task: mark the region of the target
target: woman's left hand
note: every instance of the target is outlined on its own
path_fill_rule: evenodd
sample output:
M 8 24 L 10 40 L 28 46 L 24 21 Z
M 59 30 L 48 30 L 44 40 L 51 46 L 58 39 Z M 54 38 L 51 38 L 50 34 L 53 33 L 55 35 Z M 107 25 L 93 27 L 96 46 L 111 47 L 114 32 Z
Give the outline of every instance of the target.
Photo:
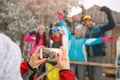
M 37 48 L 33 54 L 30 59 L 29 64 L 33 69 L 36 68 L 41 64 L 47 61 L 47 58 L 42 58 L 41 60 L 40 55 L 40 49 L 44 47 L 41 46 Z

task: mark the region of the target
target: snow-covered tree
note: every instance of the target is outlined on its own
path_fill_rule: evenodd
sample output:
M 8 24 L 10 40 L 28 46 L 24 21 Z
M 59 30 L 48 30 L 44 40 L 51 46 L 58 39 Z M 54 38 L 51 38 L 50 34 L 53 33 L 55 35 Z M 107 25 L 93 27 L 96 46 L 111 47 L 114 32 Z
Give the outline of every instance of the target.
M 36 27 L 40 24 L 45 24 L 46 26 L 50 24 L 48 23 L 54 23 L 57 19 L 57 17 L 55 15 L 55 11 L 59 10 L 62 14 L 64 12 L 62 11 L 74 5 L 75 6 L 77 6 L 79 0 L 0 0 L 0 31 L 1 31 L 11 37 L 14 41 L 20 45 L 22 52 L 23 52 L 27 53 L 29 50 L 30 45 L 26 44 L 25 43 L 25 47 L 24 44 L 23 39 L 25 35 L 31 31 L 36 29 Z

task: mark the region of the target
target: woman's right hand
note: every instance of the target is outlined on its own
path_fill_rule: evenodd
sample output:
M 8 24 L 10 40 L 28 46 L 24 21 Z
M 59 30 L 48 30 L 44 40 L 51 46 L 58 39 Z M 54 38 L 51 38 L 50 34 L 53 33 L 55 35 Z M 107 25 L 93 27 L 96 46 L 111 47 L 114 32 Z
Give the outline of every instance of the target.
M 70 66 L 68 54 L 65 49 L 66 48 L 60 47 L 62 51 L 62 54 L 59 54 L 57 57 L 57 61 L 58 67 L 60 70 L 69 69 L 70 69 Z

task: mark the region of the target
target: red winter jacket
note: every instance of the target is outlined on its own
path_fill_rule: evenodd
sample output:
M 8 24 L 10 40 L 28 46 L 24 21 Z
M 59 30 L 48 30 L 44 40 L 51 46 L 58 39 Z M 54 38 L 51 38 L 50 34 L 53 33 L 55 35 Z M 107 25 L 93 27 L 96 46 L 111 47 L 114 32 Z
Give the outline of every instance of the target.
M 73 71 L 69 70 L 62 70 L 58 73 L 60 73 L 60 80 L 76 80 L 75 73 L 74 75 Z
M 30 68 L 28 66 L 26 62 L 22 62 L 21 64 L 20 71 L 22 76 L 29 71 Z
M 61 34 L 59 38 L 58 38 L 55 36 L 53 36 L 53 42 L 58 43 L 62 42 L 62 36 Z
M 71 70 L 62 70 L 59 72 L 60 76 L 60 80 L 76 80 L 75 75 Z M 31 69 L 27 66 L 29 65 L 25 62 L 22 62 L 21 66 L 21 70 L 20 68 L 22 76 L 26 73 L 29 73 L 27 72 Z
M 33 70 L 34 69 L 30 68 L 30 66 L 28 66 L 27 62 L 22 62 L 21 64 L 20 71 L 22 76 L 24 80 L 36 80 L 37 77 L 35 69 Z

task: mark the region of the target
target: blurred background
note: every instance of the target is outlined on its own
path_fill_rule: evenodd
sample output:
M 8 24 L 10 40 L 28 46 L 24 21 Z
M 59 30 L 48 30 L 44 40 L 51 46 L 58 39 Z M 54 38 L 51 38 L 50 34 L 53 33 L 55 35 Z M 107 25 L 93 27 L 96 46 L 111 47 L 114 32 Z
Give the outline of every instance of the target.
M 47 30 L 48 28 L 49 30 L 49 24 L 52 23 L 54 24 L 55 23 L 58 21 L 56 16 L 55 15 L 55 11 L 59 11 L 64 14 L 64 10 L 68 10 L 71 9 L 76 10 L 73 12 L 80 11 L 80 14 L 78 14 L 79 18 L 84 15 L 87 14 L 91 15 L 97 26 L 98 25 L 102 25 L 107 23 L 107 18 L 105 13 L 99 11 L 99 10 L 101 6 L 105 6 L 109 7 L 112 11 L 112 14 L 116 24 L 116 28 L 115 28 L 112 30 L 107 32 L 105 35 L 110 36 L 108 37 L 114 36 L 115 38 L 120 36 L 120 4 L 119 6 L 120 0 L 0 0 L 0 32 L 1 32 L 7 35 L 20 46 L 22 52 L 23 60 L 24 60 L 28 59 L 29 55 L 28 52 L 30 51 L 32 44 L 28 43 L 24 43 L 23 39 L 25 35 L 31 31 L 36 30 L 37 26 L 40 24 L 45 24 Z M 118 47 L 117 49 L 117 43 L 113 43 L 115 44 L 106 44 L 106 49 L 107 55 L 105 58 L 105 63 L 110 63 L 115 64 L 115 59 L 117 54 L 120 54 L 119 49 Z M 106 78 L 110 80 L 114 80 L 115 78 L 115 74 L 116 70 L 114 69 L 106 69 L 105 68 L 104 73 L 108 75 L 104 80 L 106 80 Z M 112 76 L 112 77 L 109 76 L 113 75 Z

